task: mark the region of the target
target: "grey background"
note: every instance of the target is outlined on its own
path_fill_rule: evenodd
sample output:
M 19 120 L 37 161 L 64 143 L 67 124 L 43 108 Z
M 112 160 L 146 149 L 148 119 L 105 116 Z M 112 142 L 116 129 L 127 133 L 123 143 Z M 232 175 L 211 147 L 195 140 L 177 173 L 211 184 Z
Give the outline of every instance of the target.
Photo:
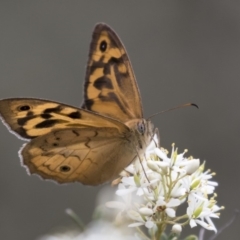
M 239 207 L 240 197 L 239 182 L 240 178 L 239 169 L 239 130 L 240 116 L 239 112 L 240 42 L 240 2 L 223 0 L 203 1 L 198 0 L 180 1 L 76 1 L 50 0 L 32 1 L 0 1 L 0 98 L 17 97 L 32 97 L 50 99 L 77 106 L 82 102 L 83 83 L 90 39 L 94 25 L 98 22 L 108 23 L 118 33 L 128 50 L 141 92 L 145 116 L 187 102 L 197 103 L 201 109 L 188 108 L 160 115 L 154 119 L 154 123 L 160 130 L 162 147 L 170 148 L 173 141 L 181 150 L 188 148 L 189 154 L 207 161 L 207 167 L 218 173 L 215 178 L 219 183 L 217 190 L 219 205 L 224 205 L 226 209 L 215 223 L 219 227 L 228 221 L 233 214 L 233 210 Z M 0 239 L 34 239 L 55 227 L 68 225 L 72 222 L 64 213 L 64 208 L 71 207 L 86 222 L 90 221 L 97 194 L 101 187 L 87 187 L 80 184 L 71 184 L 63 186 L 41 180 L 35 176 L 28 176 L 25 170 L 20 164 L 17 153 L 22 143 L 1 124 L 0 133 Z M 224 231 L 217 239 L 240 239 L 239 219 L 231 227 Z

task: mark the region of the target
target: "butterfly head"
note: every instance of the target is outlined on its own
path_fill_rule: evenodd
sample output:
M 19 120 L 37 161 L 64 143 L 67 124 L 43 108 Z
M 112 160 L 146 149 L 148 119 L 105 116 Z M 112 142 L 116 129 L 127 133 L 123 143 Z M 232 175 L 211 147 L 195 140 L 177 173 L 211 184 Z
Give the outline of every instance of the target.
M 137 123 L 137 127 L 136 125 L 138 133 L 143 136 L 147 136 L 151 137 L 153 133 L 154 127 L 154 126 L 151 121 L 144 119 L 140 119 Z
M 142 119 L 135 119 L 128 121 L 126 124 L 131 130 L 133 138 L 136 140 L 134 141 L 133 141 L 138 147 L 139 150 L 145 150 L 146 148 L 150 143 L 152 139 L 154 132 L 154 127 L 151 121 L 150 120 Z

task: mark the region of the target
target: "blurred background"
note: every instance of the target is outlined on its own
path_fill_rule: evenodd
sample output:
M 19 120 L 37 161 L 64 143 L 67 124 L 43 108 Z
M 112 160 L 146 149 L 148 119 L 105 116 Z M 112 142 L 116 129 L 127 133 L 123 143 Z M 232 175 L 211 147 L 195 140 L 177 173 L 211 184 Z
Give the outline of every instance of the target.
M 173 141 L 181 152 L 187 147 L 190 155 L 208 161 L 206 166 L 217 173 L 214 179 L 219 182 L 217 203 L 226 207 L 219 220 L 214 221 L 219 229 L 233 216 L 234 209 L 239 208 L 240 202 L 239 175 L 240 163 L 239 154 L 240 114 L 239 110 L 240 94 L 240 2 L 223 0 L 201 1 L 107 1 L 49 0 L 33 1 L 0 1 L 0 98 L 19 97 L 31 97 L 55 100 L 79 107 L 83 97 L 83 83 L 88 52 L 92 31 L 96 22 L 104 22 L 110 25 L 120 36 L 129 54 L 137 79 L 141 93 L 145 117 L 162 110 L 187 102 L 197 103 L 201 109 L 187 108 L 159 115 L 153 119 L 155 126 L 159 128 L 162 146 L 169 149 Z M 43 180 L 36 176 L 29 176 L 24 168 L 20 166 L 18 151 L 23 143 L 0 124 L 0 239 L 11 240 L 35 239 L 57 227 L 72 225 L 72 221 L 64 212 L 66 208 L 72 208 L 86 223 L 90 222 L 98 192 L 105 186 L 87 187 L 80 184 L 59 185 Z M 239 219 L 233 225 L 223 232 L 217 239 L 240 239 Z M 184 231 L 184 235 L 190 232 L 188 227 Z

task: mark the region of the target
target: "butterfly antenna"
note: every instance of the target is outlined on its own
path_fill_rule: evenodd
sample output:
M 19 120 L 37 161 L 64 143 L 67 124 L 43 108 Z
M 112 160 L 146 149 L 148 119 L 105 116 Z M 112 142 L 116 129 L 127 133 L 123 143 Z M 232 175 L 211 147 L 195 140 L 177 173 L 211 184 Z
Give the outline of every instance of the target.
M 174 110 L 181 108 L 190 107 L 188 106 L 193 106 L 197 108 L 199 108 L 197 104 L 191 103 L 185 103 L 187 104 L 183 104 L 169 109 L 158 112 L 154 114 L 149 117 L 148 117 L 147 121 L 148 120 L 157 115 L 160 114 L 168 112 Z

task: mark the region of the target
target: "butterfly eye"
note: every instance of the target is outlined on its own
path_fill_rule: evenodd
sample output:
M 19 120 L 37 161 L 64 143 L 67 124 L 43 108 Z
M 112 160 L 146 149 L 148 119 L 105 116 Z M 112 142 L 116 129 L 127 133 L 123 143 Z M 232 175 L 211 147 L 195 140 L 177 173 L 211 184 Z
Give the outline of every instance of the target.
M 104 39 L 102 42 L 101 40 L 100 46 L 100 50 L 101 52 L 105 52 L 107 48 L 107 43 Z
M 29 105 L 21 105 L 23 106 L 19 106 L 18 109 L 20 111 L 27 111 L 31 108 L 30 107 Z
M 145 132 L 145 126 L 143 122 L 139 122 L 137 126 L 138 128 L 139 133 L 141 133 L 143 135 Z
M 68 166 L 66 165 L 64 165 L 60 167 L 60 171 L 63 172 L 68 172 L 72 169 Z

